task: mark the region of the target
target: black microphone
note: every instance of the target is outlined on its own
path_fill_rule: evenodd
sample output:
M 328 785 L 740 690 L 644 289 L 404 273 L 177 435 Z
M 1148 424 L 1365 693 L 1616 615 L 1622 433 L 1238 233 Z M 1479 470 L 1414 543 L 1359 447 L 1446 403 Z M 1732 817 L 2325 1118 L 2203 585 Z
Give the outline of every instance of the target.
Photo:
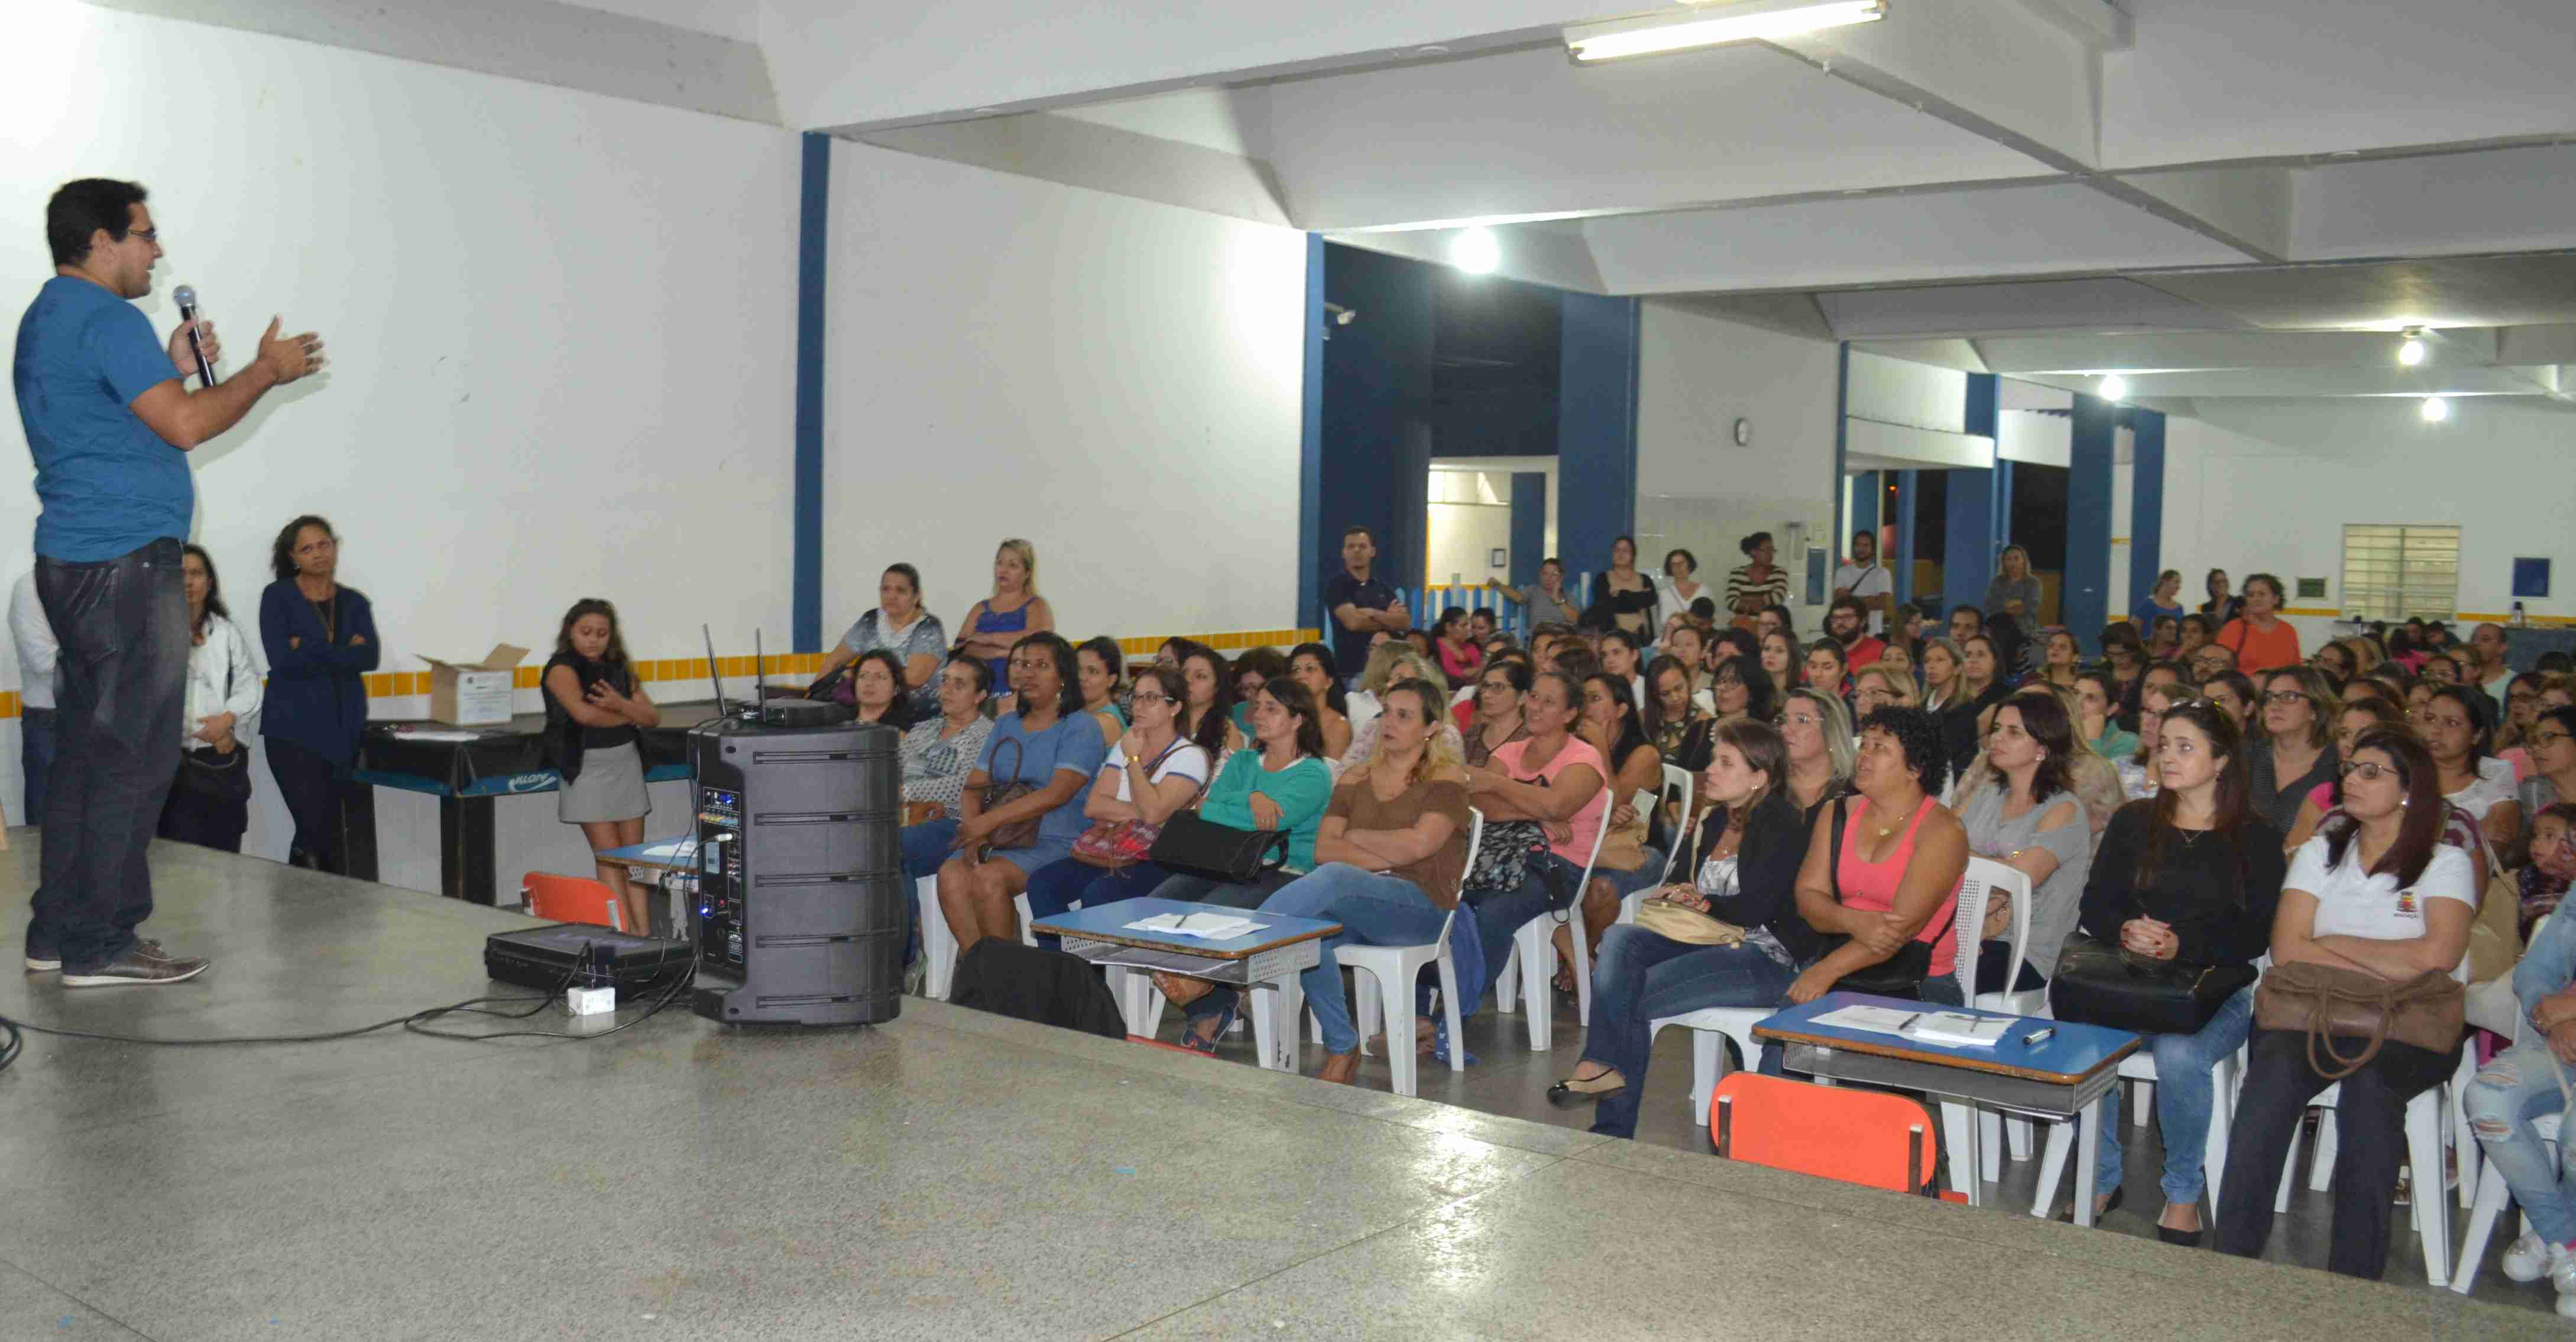
M 189 331 L 189 339 L 203 387 L 210 388 L 216 383 L 214 371 L 206 357 L 197 330 Z M 179 285 L 172 294 L 184 322 L 194 321 L 196 315 L 197 303 L 196 293 L 191 285 Z

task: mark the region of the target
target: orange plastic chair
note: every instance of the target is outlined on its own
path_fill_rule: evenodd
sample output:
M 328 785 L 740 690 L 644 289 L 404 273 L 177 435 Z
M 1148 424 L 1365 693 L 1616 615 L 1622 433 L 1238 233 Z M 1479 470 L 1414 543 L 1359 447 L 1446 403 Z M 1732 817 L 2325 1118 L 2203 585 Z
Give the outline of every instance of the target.
M 593 878 L 533 872 L 523 877 L 523 890 L 530 915 L 562 922 L 601 926 L 624 932 L 618 902 L 608 886 Z
M 1718 1082 L 1710 1109 L 1713 1136 L 1718 1156 L 1841 1181 L 1925 1196 L 1932 1195 L 1934 1118 L 1920 1102 L 1906 1096 L 1846 1087 L 1831 1087 L 1738 1070 Z

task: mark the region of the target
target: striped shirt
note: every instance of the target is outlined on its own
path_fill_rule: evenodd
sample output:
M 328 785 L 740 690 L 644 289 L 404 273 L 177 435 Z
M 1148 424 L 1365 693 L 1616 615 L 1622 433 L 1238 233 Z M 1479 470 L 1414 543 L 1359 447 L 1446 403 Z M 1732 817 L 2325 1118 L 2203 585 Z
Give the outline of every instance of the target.
M 1759 596 L 1761 605 L 1786 604 L 1790 582 L 1787 569 L 1775 563 L 1768 578 L 1758 584 L 1750 577 L 1751 563 L 1730 570 L 1727 582 L 1727 606 L 1729 611 L 1738 612 L 1744 610 L 1748 597 Z

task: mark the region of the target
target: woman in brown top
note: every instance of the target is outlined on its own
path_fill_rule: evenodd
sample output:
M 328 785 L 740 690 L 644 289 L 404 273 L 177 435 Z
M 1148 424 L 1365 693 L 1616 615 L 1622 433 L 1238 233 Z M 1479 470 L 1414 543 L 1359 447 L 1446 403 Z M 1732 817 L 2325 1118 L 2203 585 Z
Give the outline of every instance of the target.
M 1376 751 L 1364 766 L 1350 771 L 1331 795 L 1315 844 L 1316 870 L 1279 890 L 1262 904 L 1263 911 L 1340 923 L 1344 931 L 1323 941 L 1319 963 L 1300 975 L 1307 1003 L 1318 1021 L 1329 1055 L 1319 1074 L 1325 1080 L 1349 1083 L 1357 1072 L 1359 1037 L 1351 1016 L 1336 952 L 1341 945 L 1422 945 L 1436 940 L 1458 901 L 1470 816 L 1465 772 L 1438 733 L 1446 696 L 1429 682 L 1407 679 L 1386 691 Z

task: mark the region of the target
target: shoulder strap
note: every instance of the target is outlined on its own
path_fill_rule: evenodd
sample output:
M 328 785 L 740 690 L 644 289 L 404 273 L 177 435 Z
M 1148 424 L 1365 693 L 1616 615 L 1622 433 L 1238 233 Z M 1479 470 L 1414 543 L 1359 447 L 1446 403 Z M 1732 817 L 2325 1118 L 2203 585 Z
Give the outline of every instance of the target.
M 1847 820 L 1846 797 L 1836 796 L 1832 802 L 1829 859 L 1829 877 L 1831 890 L 1837 904 L 1843 901 L 1839 880 L 1839 866 L 1844 844 Z

